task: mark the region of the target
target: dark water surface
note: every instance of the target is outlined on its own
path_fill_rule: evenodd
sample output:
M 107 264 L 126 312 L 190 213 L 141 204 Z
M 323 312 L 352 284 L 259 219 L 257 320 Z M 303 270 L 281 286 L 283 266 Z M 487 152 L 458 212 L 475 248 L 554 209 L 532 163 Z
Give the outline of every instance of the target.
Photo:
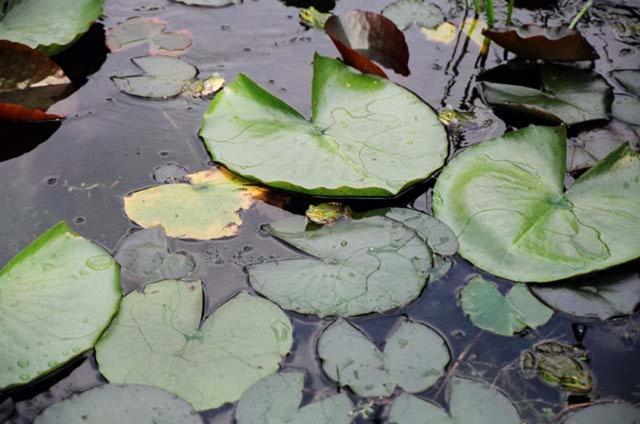
M 130 192 L 158 184 L 153 178 L 154 169 L 168 163 L 179 164 L 191 173 L 211 166 L 210 158 L 196 132 L 208 102 L 181 98 L 159 101 L 134 98 L 119 92 L 109 77 L 137 73 L 129 58 L 148 54 L 146 45 L 106 55 L 102 29 L 99 24 L 68 54 L 70 65 L 77 69 L 79 61 L 85 64 L 73 81 L 82 85 L 82 75 L 99 68 L 77 92 L 53 108 L 70 116 L 60 125 L 0 127 L 1 145 L 18 143 L 35 149 L 0 163 L 3 224 L 0 228 L 0 263 L 5 263 L 38 235 L 63 218 L 84 237 L 94 240 L 113 252 L 119 240 L 135 227 L 123 213 L 122 197 Z M 512 397 L 526 422 L 551 422 L 548 416 L 563 409 L 570 402 L 585 401 L 566 397 L 535 379 L 526 381 L 516 368 L 520 352 L 538 341 L 551 338 L 570 343 L 582 342 L 592 358 L 589 364 L 596 381 L 592 399 L 618 399 L 640 402 L 640 321 L 637 316 L 604 322 L 580 321 L 558 312 L 545 326 L 519 337 L 503 337 L 479 331 L 466 319 L 457 303 L 457 292 L 471 273 L 482 273 L 457 256 L 454 267 L 443 279 L 429 285 L 417 300 L 397 312 L 351 319 L 380 346 L 401 315 L 432 325 L 448 340 L 456 372 L 493 381 Z M 309 116 L 313 52 L 335 57 L 337 52 L 325 34 L 304 28 L 297 22 L 298 9 L 275 0 L 245 0 L 244 4 L 220 9 L 193 7 L 166 0 L 106 0 L 104 27 L 110 27 L 130 16 L 159 17 L 169 22 L 168 30 L 188 29 L 193 33 L 194 45 L 183 58 L 198 67 L 202 78 L 219 71 L 229 81 L 241 71 L 302 112 Z M 416 27 L 404 32 L 411 52 L 411 75 L 406 78 L 390 73 L 391 79 L 411 89 L 437 110 L 449 105 L 461 109 L 475 109 L 485 123 L 463 133 L 450 133 L 452 150 L 499 135 L 509 127 L 482 104 L 474 88 L 477 72 L 504 62 L 503 49 L 492 47 L 487 57 L 480 56 L 478 46 L 462 35 L 449 45 L 428 41 Z M 302 197 L 294 199 L 285 211 L 262 202 L 246 212 L 237 237 L 213 241 L 176 241 L 176 248 L 195 256 L 198 266 L 194 277 L 205 281 L 206 315 L 242 289 L 250 289 L 242 267 L 250 263 L 298 255 L 260 233 L 259 226 L 290 213 L 303 213 L 311 199 Z M 626 19 L 640 21 L 637 0 L 610 2 L 596 0 L 592 16 L 580 27 L 601 55 L 594 69 L 610 80 L 611 69 L 640 67 L 640 48 L 614 31 L 613 23 Z M 0 393 L 0 403 L 10 396 L 15 404 L 14 422 L 30 422 L 45 406 L 105 381 L 98 372 L 92 352 L 39 383 L 13 393 Z M 335 384 L 323 375 L 315 351 L 317 337 L 330 320 L 292 314 L 295 342 L 292 353 L 284 360 L 284 367 L 308 370 L 306 400 L 337 392 Z M 392 201 L 355 201 L 353 207 L 361 210 L 390 205 L 408 205 L 428 212 L 431 180 Z M 536 11 L 516 10 L 515 22 L 567 23 L 579 8 L 566 0 L 560 8 Z M 380 11 L 390 0 L 340 0 L 333 13 L 356 9 Z M 461 3 L 439 1 L 452 23 L 474 15 Z M 233 406 L 203 412 L 209 422 L 232 422 Z M 443 404 L 443 381 L 420 396 Z M 384 421 L 381 406 L 370 420 Z M 587 329 L 583 339 L 575 340 L 581 326 Z M 334 5 L 328 1 L 315 3 L 327 10 Z M 504 9 L 497 12 L 498 21 L 504 22 Z M 15 156 L 7 148 L 3 146 L 5 158 Z M 290 1 L 297 6 L 314 2 Z

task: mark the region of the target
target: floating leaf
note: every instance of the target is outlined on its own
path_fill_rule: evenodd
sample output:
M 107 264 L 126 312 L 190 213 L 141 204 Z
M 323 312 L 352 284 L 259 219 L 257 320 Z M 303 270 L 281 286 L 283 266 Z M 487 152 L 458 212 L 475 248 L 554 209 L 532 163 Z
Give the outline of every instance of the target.
M 395 400 L 390 409 L 389 420 L 390 424 L 409 424 L 431 422 L 445 424 L 520 424 L 521 421 L 514 406 L 506 396 L 494 387 L 483 382 L 460 377 L 453 377 L 449 384 L 449 389 L 447 393 L 450 415 L 445 411 L 433 403 L 408 394 L 403 393 Z
M 426 40 L 438 42 L 445 44 L 449 44 L 455 39 L 457 32 L 457 27 L 449 22 L 444 22 L 434 29 L 426 28 L 420 28 L 420 30 L 425 36 L 428 39 Z
M 304 373 L 298 372 L 282 372 L 272 374 L 261 379 L 244 393 L 237 404 L 235 414 L 235 422 L 239 424 L 289 423 L 338 424 L 351 424 L 353 404 L 347 395 L 343 393 L 331 396 L 307 405 L 299 409 L 303 394 L 304 382 Z
M 51 55 L 59 53 L 89 29 L 93 22 L 101 16 L 102 12 L 103 0 L 24 0 L 8 2 L 9 7 L 4 16 L 0 17 L 0 40 L 8 40 L 23 44 Z
M 411 73 L 408 67 L 409 51 L 403 34 L 393 22 L 381 14 L 358 10 L 354 10 L 338 16 L 333 14 L 325 23 L 324 30 L 331 39 L 347 64 L 364 72 L 386 78 L 384 71 L 372 61 L 377 62 L 386 68 L 390 68 L 400 75 L 407 76 Z
M 311 194 L 330 196 L 391 196 L 426 178 L 441 166 L 447 154 L 448 143 L 446 134 L 435 113 L 412 93 L 390 82 L 373 76 L 361 74 L 336 60 L 316 55 L 314 62 L 314 75 L 311 122 L 280 100 L 265 91 L 244 75 L 240 75 L 217 95 L 204 116 L 200 132 L 214 160 L 222 163 L 233 172 L 274 187 Z
M 235 235 L 242 222 L 239 212 L 249 208 L 255 200 L 264 194 L 264 190 L 258 187 L 249 185 L 246 181 L 214 168 L 188 175 L 189 183 L 167 184 L 153 187 L 130 194 L 124 198 L 124 210 L 128 217 L 139 225 L 146 228 L 160 225 L 164 228 L 168 236 L 178 238 L 188 238 L 204 240 L 231 236 Z
M 388 338 L 383 353 L 358 329 L 343 319 L 338 319 L 325 329 L 318 341 L 318 354 L 322 361 L 323 369 L 328 376 L 342 386 L 349 386 L 358 396 L 389 396 L 397 386 L 408 392 L 415 393 L 424 391 L 433 385 L 442 376 L 450 358 L 449 351 L 443 338 L 435 331 L 423 324 L 417 323 L 403 318 L 398 326 Z
M 106 44 L 112 52 L 123 50 L 142 44 L 149 43 L 150 54 L 173 54 L 178 55 L 184 53 L 192 44 L 191 34 L 187 30 L 182 30 L 174 32 L 165 32 L 167 22 L 157 18 L 152 18 L 132 17 L 109 29 L 106 36 Z
M 622 85 L 629 94 L 640 97 L 640 71 L 636 70 L 616 70 L 611 73 L 614 78 Z
M 76 394 L 71 397 L 46 408 L 35 420 L 34 424 L 75 424 L 107 422 L 124 424 L 159 423 L 200 424 L 204 423 L 202 417 L 184 400 L 163 390 L 148 385 L 129 385 L 121 386 L 109 384 L 103 384 L 80 394 Z
M 202 6 L 217 8 L 218 7 L 224 7 L 228 6 L 242 3 L 242 0 L 173 0 L 175 1 L 189 5 Z
M 637 213 L 640 208 L 640 154 L 624 143 L 578 179 L 567 191 L 563 191 L 566 160 L 565 132 L 562 128 L 532 126 L 506 135 L 494 140 L 471 146 L 453 159 L 440 175 L 435 187 L 433 206 L 435 216 L 446 224 L 457 234 L 460 245 L 459 253 L 480 268 L 497 276 L 523 282 L 548 282 L 608 268 L 640 257 L 640 230 Z
M 321 12 L 314 7 L 311 6 L 306 8 L 300 9 L 298 16 L 299 20 L 302 24 L 315 29 L 323 31 L 327 20 L 333 15 L 330 13 L 325 13 Z
M 637 424 L 640 420 L 640 409 L 628 403 L 603 402 L 592 404 L 584 408 L 569 413 L 561 422 L 563 424 L 600 424 L 604 423 L 627 424 Z
M 383 9 L 382 14 L 395 23 L 398 28 L 405 30 L 415 23 L 417 25 L 421 27 L 434 29 L 444 22 L 444 16 L 441 10 L 435 3 L 431 3 L 426 0 L 397 0 L 390 4 Z
M 248 268 L 250 283 L 257 291 L 284 308 L 305 314 L 348 316 L 387 311 L 404 306 L 416 298 L 425 286 L 428 273 L 432 266 L 431 254 L 425 242 L 412 230 L 396 221 L 378 216 L 338 223 L 315 230 L 305 230 L 306 224 L 304 217 L 295 216 L 274 223 L 266 228 L 272 235 L 312 256 L 308 258 L 284 260 L 253 265 Z
M 35 121 L 61 119 L 62 116 L 51 114 L 45 112 L 51 105 L 69 94 L 71 81 L 66 77 L 63 70 L 43 53 L 32 49 L 27 46 L 9 41 L 0 40 L 0 119 L 19 121 Z
M 532 290 L 536 296 L 555 309 L 568 314 L 584 318 L 597 318 L 604 320 L 615 317 L 631 315 L 640 303 L 640 276 L 636 270 L 622 272 L 618 271 L 614 274 L 600 275 L 595 275 L 583 281 L 545 287 L 533 286 Z
M 111 79 L 120 90 L 128 94 L 139 97 L 152 98 L 167 98 L 179 95 L 182 91 L 183 85 L 197 75 L 198 71 L 193 65 L 174 57 L 168 56 L 145 56 L 131 59 L 134 64 L 144 71 L 146 75 L 137 75 L 121 77 L 112 77 Z
M 179 279 L 188 275 L 195 269 L 194 259 L 186 253 L 172 253 L 164 229 L 160 226 L 137 231 L 127 237 L 120 243 L 116 252 L 115 258 L 121 266 L 125 280 L 130 281 L 138 286 L 166 279 Z
M 60 222 L 41 235 L 0 270 L 0 350 L 0 390 L 29 383 L 64 365 L 84 352 L 92 348 L 117 310 L 121 295 L 119 281 L 119 269 L 109 254 L 102 248 L 83 238 L 68 227 L 64 222 Z
M 292 343 L 292 326 L 286 315 L 269 301 L 242 292 L 221 306 L 201 324 L 203 304 L 202 284 L 198 282 L 185 282 L 167 280 L 145 286 L 144 293 L 132 292 L 123 299 L 119 313 L 96 346 L 96 354 L 100 371 L 110 382 L 121 384 L 149 384 L 165 389 L 182 397 L 199 410 L 215 408 L 227 402 L 235 402 L 243 392 L 261 378 L 277 370 L 281 358 L 290 351 Z
M 464 22 L 461 31 L 475 44 L 480 48 L 480 53 L 484 55 L 488 53 L 490 42 L 490 40 L 483 35 L 483 31 L 488 28 L 487 23 L 481 20 L 472 18 L 467 18 Z
M 600 57 L 588 41 L 576 30 L 565 27 L 543 27 L 536 25 L 526 25 L 519 27 L 513 27 L 498 29 L 485 29 L 482 34 L 502 47 L 524 58 L 554 61 L 572 61 L 595 60 Z
M 590 71 L 568 67 L 549 65 L 531 65 L 518 68 L 514 65 L 503 65 L 485 74 L 480 85 L 485 101 L 491 106 L 537 117 L 549 121 L 571 125 L 587 121 L 608 119 L 612 97 L 612 89 L 601 76 Z M 515 76 L 519 73 L 529 76 L 525 82 L 540 83 L 534 87 L 516 84 L 503 83 L 492 78 L 492 74 L 501 73 Z
M 415 231 L 424 240 L 425 240 L 432 251 L 438 254 L 448 256 L 454 255 L 458 249 L 458 242 L 456 237 L 452 230 L 446 225 L 434 217 L 411 209 L 403 208 L 390 208 L 384 215 L 388 218 L 398 221 Z
M 640 97 L 631 96 L 619 94 L 616 94 L 612 106 L 611 115 L 615 118 L 636 126 L 640 126 Z
M 506 296 L 502 295 L 494 283 L 486 280 L 479 276 L 474 276 L 460 292 L 461 307 L 470 318 L 474 325 L 486 331 L 505 336 L 511 336 L 522 331 L 526 328 L 534 329 L 544 324 L 551 318 L 553 311 L 537 300 L 529 291 L 525 284 L 517 284 L 512 287 Z

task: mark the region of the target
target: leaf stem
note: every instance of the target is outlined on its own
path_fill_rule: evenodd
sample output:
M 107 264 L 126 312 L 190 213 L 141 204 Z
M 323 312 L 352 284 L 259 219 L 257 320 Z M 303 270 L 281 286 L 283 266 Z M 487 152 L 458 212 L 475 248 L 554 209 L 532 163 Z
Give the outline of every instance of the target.
M 509 0 L 508 5 L 507 15 L 506 20 L 506 24 L 507 26 L 511 26 L 512 24 L 512 15 L 514 7 L 515 0 Z
M 594 1 L 590 0 L 589 1 L 584 4 L 584 5 L 573 19 L 569 25 L 569 29 L 574 29 L 579 21 L 587 11 L 590 6 L 591 6 L 593 2 Z
M 493 4 L 493 0 L 485 0 L 485 4 L 487 19 L 487 23 L 489 27 L 493 27 L 495 20 L 494 9 Z

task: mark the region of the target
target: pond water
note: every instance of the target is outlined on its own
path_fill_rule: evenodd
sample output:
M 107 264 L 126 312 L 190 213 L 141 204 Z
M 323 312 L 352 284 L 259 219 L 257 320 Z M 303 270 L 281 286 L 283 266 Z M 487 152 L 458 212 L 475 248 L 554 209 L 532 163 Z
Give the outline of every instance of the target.
M 64 220 L 85 237 L 113 252 L 119 241 L 136 226 L 124 215 L 122 197 L 131 192 L 155 185 L 154 171 L 167 164 L 177 164 L 191 173 L 211 167 L 212 161 L 196 131 L 209 101 L 194 99 L 144 100 L 121 93 L 109 78 L 138 72 L 129 59 L 147 54 L 146 45 L 115 53 L 105 51 L 103 30 L 131 16 L 158 17 L 169 22 L 169 30 L 189 29 L 195 43 L 182 58 L 197 66 L 202 78 L 218 71 L 229 81 L 241 71 L 303 113 L 309 116 L 313 52 L 335 58 L 337 51 L 326 34 L 299 25 L 296 6 L 314 6 L 338 14 L 355 8 L 379 12 L 389 0 L 341 0 L 335 5 L 330 1 L 245 0 L 242 4 L 218 9 L 193 7 L 167 0 L 106 0 L 104 20 L 64 55 L 74 81 L 85 85 L 52 109 L 70 116 L 61 124 L 7 125 L 0 127 L 4 158 L 15 156 L 0 163 L 3 224 L 0 228 L 0 263 L 6 263 L 34 238 L 60 220 Z M 637 315 L 602 322 L 578 319 L 557 312 L 546 325 L 516 337 L 504 337 L 478 330 L 464 315 L 458 303 L 458 292 L 472 273 L 484 274 L 460 257 L 455 257 L 455 266 L 443 279 L 428 285 L 420 297 L 401 310 L 351 319 L 380 346 L 401 315 L 431 325 L 446 339 L 453 359 L 447 370 L 493 382 L 511 397 L 526 422 L 552 422 L 551 417 L 571 404 L 587 402 L 589 397 L 567 396 L 536 379 L 525 379 L 518 370 L 519 354 L 540 340 L 553 339 L 571 344 L 580 343 L 588 350 L 595 386 L 590 399 L 616 399 L 640 403 L 640 321 Z M 475 87 L 478 71 L 506 62 L 502 48 L 493 47 L 485 57 L 474 42 L 462 35 L 449 44 L 430 41 L 414 26 L 404 32 L 410 51 L 410 77 L 389 73 L 391 79 L 414 92 L 438 111 L 448 106 L 463 110 L 474 110 L 481 123 L 461 131 L 449 131 L 451 151 L 500 135 L 518 122 L 504 122 L 481 102 Z M 295 195 L 284 209 L 261 202 L 243 214 L 244 223 L 235 237 L 209 241 L 175 241 L 176 250 L 190 253 L 197 261 L 194 277 L 205 281 L 205 315 L 243 289 L 250 290 L 244 266 L 261 261 L 300 255 L 260 232 L 260 226 L 292 213 L 302 214 L 313 198 Z M 637 24 L 640 19 L 637 0 L 617 1 L 597 0 L 580 27 L 602 58 L 595 62 L 595 71 L 609 79 L 611 69 L 637 69 L 640 65 L 640 40 L 621 37 L 612 22 L 626 19 Z M 91 352 L 39 382 L 18 390 L 0 394 L 0 402 L 11 397 L 14 410 L 8 422 L 29 423 L 45 406 L 104 382 Z M 322 329 L 331 321 L 289 313 L 294 326 L 294 347 L 282 367 L 307 370 L 305 400 L 338 391 L 334 382 L 322 373 L 315 345 Z M 358 212 L 384 206 L 407 206 L 429 213 L 433 178 L 392 200 L 355 200 L 348 203 Z M 580 3 L 560 0 L 561 6 L 536 10 L 516 9 L 513 21 L 559 24 L 572 18 Z M 458 23 L 475 13 L 462 2 L 440 0 L 450 22 Z M 233 404 L 202 413 L 209 423 L 233 422 Z M 444 404 L 443 381 L 418 396 Z M 374 413 L 361 421 L 382 422 L 382 404 L 374 404 Z M 8 145 L 38 146 L 19 156 Z M 498 6 L 497 21 L 504 22 L 504 7 Z M 487 276 L 507 289 L 510 282 Z M 590 128 L 571 129 L 570 137 Z M 637 272 L 637 262 L 623 268 Z

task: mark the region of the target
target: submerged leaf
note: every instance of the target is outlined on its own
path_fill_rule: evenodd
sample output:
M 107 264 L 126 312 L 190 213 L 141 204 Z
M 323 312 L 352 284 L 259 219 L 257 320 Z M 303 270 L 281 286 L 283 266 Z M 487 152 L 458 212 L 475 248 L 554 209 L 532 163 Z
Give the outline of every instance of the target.
M 107 30 L 106 43 L 110 50 L 113 52 L 122 50 L 145 43 L 149 43 L 149 50 L 152 55 L 158 53 L 179 55 L 185 52 L 192 45 L 192 41 L 190 33 L 184 30 L 173 32 L 165 32 L 167 22 L 157 18 L 152 18 L 132 17 Z
M 127 384 L 150 384 L 172 392 L 184 398 L 198 410 L 214 408 L 239 399 L 243 392 L 261 378 L 277 370 L 280 361 L 292 347 L 292 326 L 286 315 L 269 301 L 242 292 L 222 305 L 210 316 L 201 323 L 203 300 L 202 284 L 198 282 L 185 282 L 166 280 L 145 286 L 144 293 L 132 292 L 123 299 L 119 313 L 96 346 L 96 355 L 101 373 L 112 383 Z
M 523 25 L 525 26 L 500 29 L 485 29 L 482 34 L 504 48 L 524 58 L 554 61 L 571 61 L 594 60 L 600 58 L 595 50 L 583 36 L 576 30 L 565 27 L 543 27 L 536 25 Z
M 166 184 L 153 187 L 132 193 L 124 198 L 124 210 L 128 217 L 139 225 L 146 228 L 160 225 L 166 230 L 168 237 L 187 238 L 204 240 L 232 236 L 237 233 L 237 229 L 242 223 L 239 211 L 248 209 L 265 191 L 261 188 L 250 185 L 246 181 L 214 168 L 188 175 L 189 183 Z
M 524 284 L 517 284 L 512 287 L 506 296 L 502 295 L 494 283 L 486 280 L 479 276 L 474 276 L 460 292 L 461 306 L 465 313 L 477 327 L 493 333 L 505 336 L 512 336 L 527 328 L 534 329 L 544 324 L 551 318 L 553 311 L 540 302 L 532 295 Z
M 410 27 L 414 23 L 420 27 L 434 29 L 444 22 L 444 15 L 438 5 L 427 0 L 398 0 L 388 5 L 383 9 L 382 14 L 395 23 L 398 28 L 405 30 Z
M 239 424 L 274 424 L 279 423 L 302 424 L 351 424 L 353 404 L 347 395 L 343 393 L 327 397 L 299 408 L 302 401 L 305 374 L 301 372 L 281 372 L 269 375 L 261 379 L 244 393 L 237 404 L 235 414 L 235 422 Z
M 622 85 L 629 94 L 640 97 L 640 70 L 632 70 L 616 70 L 611 73 L 614 78 Z
M 374 61 L 404 76 L 408 76 L 410 72 L 408 67 L 409 51 L 403 34 L 391 20 L 380 14 L 358 10 L 354 10 L 338 16 L 333 14 L 326 22 L 324 29 L 336 46 L 347 64 L 364 72 L 386 78 L 385 72 L 372 61 Z
M 625 402 L 613 403 L 615 402 L 599 402 L 578 410 L 569 413 L 561 422 L 563 424 L 601 424 L 605 423 L 626 424 L 635 424 L 640 422 L 640 408 Z
M 382 353 L 361 331 L 343 319 L 338 319 L 325 329 L 318 341 L 318 354 L 322 362 L 323 369 L 328 376 L 342 386 L 349 386 L 358 396 L 389 396 L 397 386 L 410 393 L 422 392 L 432 386 L 442 376 L 450 358 L 449 351 L 443 338 L 437 332 L 422 324 L 404 318 L 388 338 Z
M 202 417 L 184 400 L 166 391 L 147 385 L 127 385 L 121 386 L 109 384 L 103 384 L 85 392 L 73 395 L 69 398 L 51 405 L 35 418 L 34 424 L 63 424 L 103 423 L 107 422 L 123 424 L 163 423 L 188 424 L 204 424 Z
M 0 270 L 0 347 L 0 390 L 30 383 L 67 363 L 93 347 L 117 310 L 120 299 L 119 268 L 105 250 L 74 232 L 64 222 L 60 222 L 41 235 Z
M 442 172 L 435 186 L 433 205 L 435 216 L 446 224 L 457 234 L 460 245 L 459 253 L 482 269 L 500 277 L 523 282 L 549 282 L 608 268 L 640 257 L 640 230 L 637 213 L 640 208 L 640 154 L 626 144 L 620 146 L 582 176 L 567 190 L 563 191 L 566 160 L 566 142 L 563 128 L 532 126 L 468 148 L 453 159 Z
M 640 71 L 636 70 L 618 70 L 612 72 L 612 76 L 622 85 L 629 95 L 616 94 L 612 107 L 612 116 L 618 119 L 636 126 L 640 125 Z M 636 127 L 636 132 L 640 133 Z
M 273 187 L 316 195 L 333 196 L 392 196 L 427 177 L 442 165 L 447 154 L 448 145 L 446 133 L 435 113 L 414 94 L 386 80 L 360 73 L 336 60 L 316 55 L 314 62 L 314 80 L 312 94 L 312 118 L 311 123 L 284 102 L 268 93 L 244 75 L 240 75 L 220 92 L 212 102 L 202 121 L 200 134 L 213 158 L 237 174 Z

